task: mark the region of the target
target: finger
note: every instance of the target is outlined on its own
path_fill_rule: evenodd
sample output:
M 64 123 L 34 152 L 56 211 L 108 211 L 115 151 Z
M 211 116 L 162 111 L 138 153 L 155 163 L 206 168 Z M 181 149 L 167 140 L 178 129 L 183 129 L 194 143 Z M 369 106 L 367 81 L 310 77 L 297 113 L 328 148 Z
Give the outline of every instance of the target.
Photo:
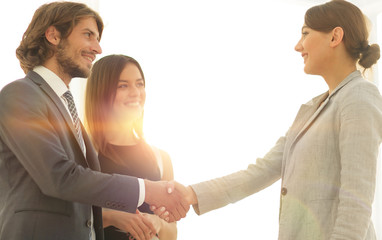
M 163 219 L 165 218 L 168 217 L 169 213 L 170 212 L 166 211 L 164 212 L 159 216 Z
M 160 218 L 168 222 L 169 218 L 169 212 L 167 211 L 166 210 L 163 214 L 159 215 Z
M 169 216 L 164 219 L 166 221 L 170 223 L 177 221 L 176 220 L 174 216 L 170 213 Z
M 188 212 L 187 205 L 188 204 L 182 203 L 182 199 L 180 199 L 175 205 L 175 209 L 173 213 L 174 217 L 176 217 L 176 221 L 179 221 L 180 219 L 185 217 L 187 212 Z
M 141 224 L 141 228 L 143 231 L 147 240 L 151 240 L 153 236 L 157 233 L 155 228 L 154 227 L 154 226 L 150 220 L 144 216 L 138 211 L 137 212 L 140 216 Z
M 137 232 L 141 239 L 144 240 L 151 240 L 150 236 L 152 231 L 150 231 L 150 230 L 143 221 L 143 217 L 144 219 L 143 215 L 142 218 L 139 219 L 137 228 Z M 155 230 L 154 231 L 155 233 Z
M 181 203 L 180 201 L 180 206 L 181 210 L 180 208 L 181 217 L 184 218 L 189 210 L 190 208 L 190 204 L 186 200 L 182 198 Z
M 145 228 L 144 232 L 143 230 L 144 238 L 143 239 L 147 240 L 151 240 L 152 238 L 152 231 L 150 231 L 150 229 L 146 227 Z
M 174 182 L 175 186 L 176 194 L 174 197 L 176 196 L 175 200 L 176 202 L 176 207 L 180 217 L 179 219 L 180 221 L 180 218 L 184 218 L 189 210 L 190 206 L 190 204 L 187 198 L 188 195 L 187 188 L 181 184 L 177 182 Z
M 177 194 L 175 199 L 175 202 L 173 206 L 172 212 L 169 213 L 172 213 L 176 221 L 178 221 L 183 217 L 185 217 L 186 213 L 187 213 L 184 208 L 181 202 L 183 199 L 179 194 Z
M 166 210 L 165 212 L 166 208 L 165 207 L 161 207 L 159 208 L 158 208 L 154 210 L 153 209 L 153 213 L 163 219 L 164 217 L 168 215 L 168 213 Z M 165 213 L 167 212 L 167 214 Z
M 133 226 L 132 229 L 128 232 L 128 236 L 130 233 L 130 235 L 129 239 L 142 240 L 134 229 Z
M 135 238 L 137 239 L 135 240 L 146 240 L 146 238 L 141 225 L 140 220 L 137 219 L 132 225 L 133 231 L 131 233 L 134 237 Z
M 180 207 L 178 202 L 175 202 L 171 207 L 171 209 L 168 209 L 169 215 L 168 214 L 169 219 L 168 223 L 169 222 L 179 221 L 181 218 L 181 214 L 179 213 L 179 209 Z
M 164 210 L 166 209 L 164 208 L 165 207 L 161 208 L 156 211 L 154 211 L 155 216 L 156 215 L 162 219 L 166 221 L 168 221 L 169 212 Z
M 147 218 L 143 216 L 142 220 L 145 225 L 148 229 L 149 237 L 148 235 L 149 239 L 149 240 L 153 238 L 152 237 L 156 234 L 157 234 L 157 231 L 154 226 L 152 222 Z
M 174 221 L 177 221 L 181 219 L 181 216 L 178 210 L 180 208 L 176 206 L 173 210 L 172 208 L 172 211 L 169 211 L 169 216 L 171 219 L 171 215 L 174 219 Z

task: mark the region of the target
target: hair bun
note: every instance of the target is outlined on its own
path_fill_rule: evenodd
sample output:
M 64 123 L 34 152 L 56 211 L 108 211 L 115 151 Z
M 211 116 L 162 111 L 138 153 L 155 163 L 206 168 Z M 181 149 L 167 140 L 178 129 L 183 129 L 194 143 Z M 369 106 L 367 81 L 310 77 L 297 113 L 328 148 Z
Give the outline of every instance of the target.
M 377 62 L 380 57 L 380 48 L 378 44 L 374 44 L 370 45 L 364 46 L 361 52 L 359 63 L 361 66 L 365 68 L 369 68 Z

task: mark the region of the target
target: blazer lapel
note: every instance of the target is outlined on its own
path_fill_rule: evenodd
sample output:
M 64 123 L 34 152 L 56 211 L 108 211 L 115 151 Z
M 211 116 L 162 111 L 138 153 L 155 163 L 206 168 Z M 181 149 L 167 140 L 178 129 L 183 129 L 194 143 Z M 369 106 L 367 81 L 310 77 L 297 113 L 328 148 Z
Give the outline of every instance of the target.
M 40 75 L 32 71 L 28 72 L 27 77 L 37 84 L 46 94 L 52 101 L 56 106 L 62 115 L 63 119 L 64 119 L 66 124 L 69 128 L 70 129 L 72 134 L 78 145 L 80 151 L 82 152 L 75 128 L 69 113 L 59 97 Z M 84 155 L 82 153 L 83 159 L 86 163 L 87 167 L 89 167 L 89 165 Z
M 339 90 L 350 82 L 355 78 L 361 75 L 359 71 L 354 71 L 337 86 L 329 96 L 329 92 L 326 92 L 314 98 L 309 102 L 307 104 L 303 104 L 300 109 L 288 133 L 288 137 L 286 145 L 286 151 L 284 155 L 282 170 L 282 177 L 284 177 L 285 170 L 289 165 L 293 164 L 288 160 L 289 156 L 295 145 L 310 127 L 315 120 L 320 114 L 327 104 L 329 102 L 330 98 L 334 97 Z
M 83 129 L 85 129 L 81 123 L 82 134 L 86 148 L 86 156 L 87 162 L 89 166 L 92 170 L 100 171 L 100 165 L 99 163 L 97 154 L 86 131 Z
M 329 98 L 329 93 L 327 92 L 325 93 L 320 95 L 312 100 L 306 104 L 302 105 L 296 117 L 296 126 L 294 123 L 292 126 L 294 129 L 295 136 L 291 135 L 291 139 L 293 139 L 292 144 L 296 142 L 306 131 L 312 123 L 317 117 L 328 102 Z
M 322 111 L 328 102 L 330 98 L 334 96 L 338 91 L 356 77 L 360 75 L 360 71 L 354 71 L 337 86 L 329 96 L 329 92 L 326 92 L 314 98 L 306 104 L 302 105 L 296 117 L 295 121 L 292 126 L 296 135 L 291 137 L 293 140 L 292 144 L 296 142 L 307 130 L 312 123 Z
M 301 105 L 300 110 L 299 110 L 294 122 L 289 130 L 285 150 L 284 156 L 284 160 L 282 166 L 282 178 L 284 178 L 285 169 L 292 163 L 288 160 L 289 158 L 289 154 L 293 151 L 293 147 L 308 129 L 324 108 L 328 102 L 330 97 L 328 92 L 326 92 L 314 98 L 306 104 Z

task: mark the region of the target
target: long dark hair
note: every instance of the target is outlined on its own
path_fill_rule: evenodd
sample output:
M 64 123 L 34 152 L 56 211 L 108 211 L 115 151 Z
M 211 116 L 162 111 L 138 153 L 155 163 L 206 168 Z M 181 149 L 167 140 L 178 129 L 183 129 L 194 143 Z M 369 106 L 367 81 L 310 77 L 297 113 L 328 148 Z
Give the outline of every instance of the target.
M 105 123 L 110 110 L 114 102 L 120 76 L 121 73 L 127 64 L 134 64 L 138 68 L 145 83 L 144 75 L 140 65 L 134 58 L 123 55 L 110 55 L 102 58 L 95 63 L 92 68 L 91 73 L 87 81 L 85 101 L 85 122 L 97 151 L 104 152 L 106 146 L 105 133 L 104 135 L 105 127 Z M 143 114 L 134 125 L 134 130 L 140 139 L 143 139 Z

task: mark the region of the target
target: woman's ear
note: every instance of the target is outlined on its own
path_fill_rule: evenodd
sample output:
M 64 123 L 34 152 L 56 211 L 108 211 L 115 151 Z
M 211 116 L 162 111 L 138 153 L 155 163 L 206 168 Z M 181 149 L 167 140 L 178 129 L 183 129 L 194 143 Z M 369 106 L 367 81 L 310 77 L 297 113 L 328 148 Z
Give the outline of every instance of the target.
M 341 27 L 338 27 L 334 28 L 331 32 L 331 34 L 332 38 L 330 44 L 331 47 L 335 47 L 339 45 L 342 41 L 343 40 L 344 32 L 342 28 Z
M 56 46 L 59 44 L 60 40 L 60 34 L 54 26 L 50 26 L 45 32 L 45 38 L 52 44 Z

